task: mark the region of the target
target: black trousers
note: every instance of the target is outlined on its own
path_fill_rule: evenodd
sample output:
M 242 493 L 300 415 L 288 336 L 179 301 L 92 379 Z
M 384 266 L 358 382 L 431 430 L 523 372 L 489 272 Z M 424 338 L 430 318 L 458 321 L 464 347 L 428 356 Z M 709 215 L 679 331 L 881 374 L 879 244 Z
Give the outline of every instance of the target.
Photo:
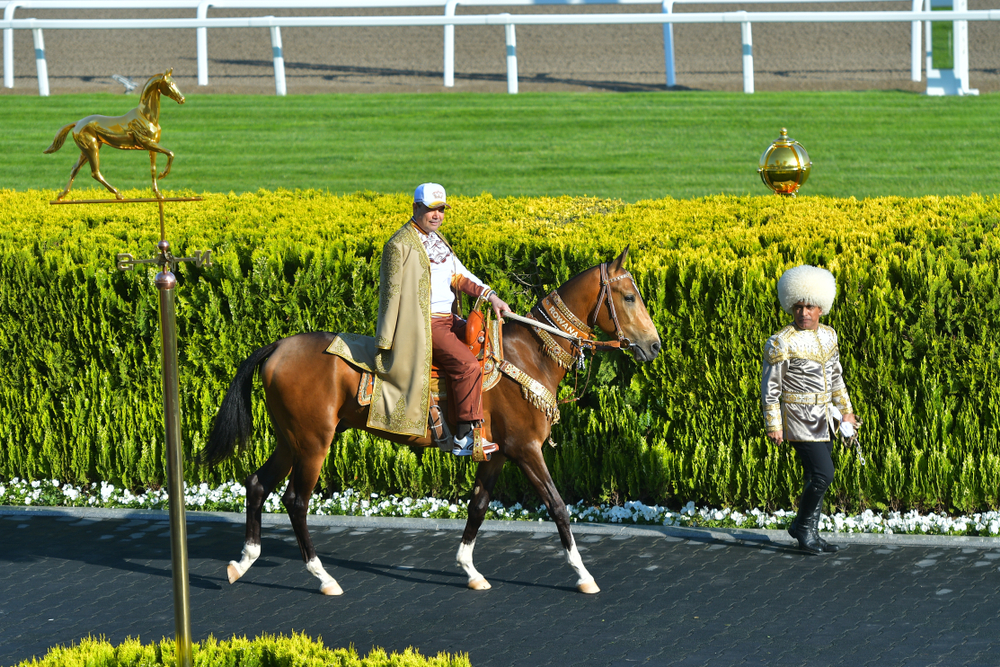
M 805 488 L 814 485 L 815 490 L 824 492 L 833 481 L 835 469 L 832 459 L 832 442 L 828 440 L 816 442 L 793 441 L 790 443 L 797 453 L 804 470 L 803 480 Z

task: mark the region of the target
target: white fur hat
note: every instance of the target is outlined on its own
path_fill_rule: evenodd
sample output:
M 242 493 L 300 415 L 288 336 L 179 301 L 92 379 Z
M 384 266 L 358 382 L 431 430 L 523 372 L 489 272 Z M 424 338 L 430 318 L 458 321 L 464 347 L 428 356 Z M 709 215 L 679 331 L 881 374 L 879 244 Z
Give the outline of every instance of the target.
M 837 292 L 836 279 L 828 270 L 810 265 L 801 265 L 789 269 L 784 272 L 778 282 L 777 287 L 779 301 L 785 313 L 792 314 L 792 307 L 797 303 L 801 302 L 820 307 L 822 316 L 828 314 L 832 308 Z

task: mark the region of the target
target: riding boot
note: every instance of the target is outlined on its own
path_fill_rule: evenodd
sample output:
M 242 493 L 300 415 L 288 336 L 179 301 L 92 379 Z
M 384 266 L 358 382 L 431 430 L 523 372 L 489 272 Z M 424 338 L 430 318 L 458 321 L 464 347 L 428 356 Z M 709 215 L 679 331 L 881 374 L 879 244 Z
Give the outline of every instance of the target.
M 822 509 L 822 503 L 820 503 L 814 511 L 817 529 L 817 540 L 825 553 L 835 553 L 841 550 L 839 546 L 828 542 L 819 535 L 818 530 Z
M 820 510 L 825 492 L 825 488 L 819 488 L 815 483 L 809 483 L 804 490 L 799 505 L 799 510 L 795 520 L 788 530 L 789 534 L 796 539 L 801 550 L 814 555 L 823 555 L 827 553 L 822 546 L 817 530 Z
M 819 504 L 815 510 L 817 526 L 817 540 L 825 553 L 835 553 L 841 550 L 839 546 L 828 542 L 819 535 L 818 529 L 822 507 Z M 796 537 L 797 533 L 799 517 L 797 515 L 789 525 L 787 531 L 791 537 Z

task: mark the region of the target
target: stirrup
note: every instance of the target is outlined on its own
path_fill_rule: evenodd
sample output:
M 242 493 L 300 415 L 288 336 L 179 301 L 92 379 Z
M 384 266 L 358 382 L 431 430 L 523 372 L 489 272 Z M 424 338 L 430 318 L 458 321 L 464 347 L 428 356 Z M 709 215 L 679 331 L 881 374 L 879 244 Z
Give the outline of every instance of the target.
M 479 429 L 475 429 L 466 435 L 463 439 L 453 438 L 455 446 L 451 453 L 457 456 L 472 456 L 474 461 L 479 462 L 484 462 L 490 459 L 491 454 L 499 450 L 498 445 L 489 441 L 482 437 Z

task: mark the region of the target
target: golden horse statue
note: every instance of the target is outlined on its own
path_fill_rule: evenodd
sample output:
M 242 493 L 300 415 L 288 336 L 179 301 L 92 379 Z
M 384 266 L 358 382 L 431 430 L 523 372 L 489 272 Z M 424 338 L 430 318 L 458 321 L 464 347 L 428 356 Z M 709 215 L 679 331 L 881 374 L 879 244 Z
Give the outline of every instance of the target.
M 72 131 L 73 140 L 81 150 L 81 155 L 72 170 L 68 185 L 56 200 L 64 198 L 68 193 L 76 176 L 84 162 L 89 162 L 93 178 L 100 182 L 120 200 L 124 196 L 106 181 L 99 170 L 99 149 L 105 144 L 122 150 L 148 150 L 150 157 L 153 190 L 158 200 L 163 198 L 157 184 L 158 179 L 162 179 L 169 175 L 174 153 L 158 145 L 161 132 L 159 121 L 161 93 L 180 104 L 186 101 L 173 80 L 171 69 L 150 78 L 142 89 L 139 106 L 121 116 L 91 115 L 63 127 L 56 136 L 51 145 L 44 153 L 54 153 L 61 148 L 68 134 Z M 168 155 L 168 162 L 165 170 L 157 176 L 156 153 Z

